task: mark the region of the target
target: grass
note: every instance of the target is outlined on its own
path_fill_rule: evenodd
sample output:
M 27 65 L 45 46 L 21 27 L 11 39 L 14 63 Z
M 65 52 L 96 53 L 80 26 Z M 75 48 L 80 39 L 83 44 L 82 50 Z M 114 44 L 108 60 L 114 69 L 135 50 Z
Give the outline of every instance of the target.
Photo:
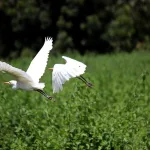
M 50 95 L 55 96 L 56 102 L 49 101 L 37 92 L 15 91 L 3 84 L 0 85 L 0 137 L 0 149 L 5 150 L 88 150 L 99 150 L 104 149 L 119 150 L 126 150 L 130 149 L 139 150 L 150 149 L 150 74 L 150 52 L 134 52 L 130 54 L 124 53 L 120 53 L 109 55 L 100 55 L 88 54 L 84 56 L 81 56 L 77 54 L 67 54 L 71 57 L 81 61 L 88 65 L 87 70 L 84 76 L 95 85 L 92 89 L 85 86 L 85 84 L 76 79 L 72 79 L 64 85 L 64 89 L 58 94 L 52 94 L 51 79 L 51 72 L 47 70 L 41 81 L 46 83 L 45 91 Z M 12 65 L 26 70 L 32 58 L 21 58 L 8 62 Z M 56 63 L 60 63 L 64 62 L 61 56 L 50 56 L 48 64 L 48 67 L 52 67 Z M 0 73 L 1 82 L 11 79 L 9 75 L 3 75 Z

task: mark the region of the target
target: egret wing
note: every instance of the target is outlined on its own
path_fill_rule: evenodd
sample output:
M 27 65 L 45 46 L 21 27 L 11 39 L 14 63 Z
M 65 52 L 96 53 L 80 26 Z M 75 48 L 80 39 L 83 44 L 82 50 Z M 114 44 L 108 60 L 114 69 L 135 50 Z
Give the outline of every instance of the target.
M 60 64 L 56 64 L 55 66 L 54 64 L 52 75 L 52 81 L 53 93 L 58 93 L 61 89 L 62 91 L 63 87 L 62 85 L 71 78 L 77 76 L 70 70 L 71 71 L 67 70 L 70 69 L 65 66 L 67 65 Z
M 48 57 L 49 53 L 52 48 L 52 38 L 45 38 L 45 41 L 43 46 L 31 62 L 29 67 L 27 71 L 27 74 L 30 75 L 33 80 L 38 83 L 39 81 L 39 80 L 43 74 L 44 74 L 48 59 Z
M 0 71 L 2 72 L 6 72 L 15 77 L 17 81 L 19 81 L 25 83 L 33 83 L 33 81 L 29 75 L 24 71 L 20 69 L 14 67 L 4 62 L 1 62 L 0 60 Z

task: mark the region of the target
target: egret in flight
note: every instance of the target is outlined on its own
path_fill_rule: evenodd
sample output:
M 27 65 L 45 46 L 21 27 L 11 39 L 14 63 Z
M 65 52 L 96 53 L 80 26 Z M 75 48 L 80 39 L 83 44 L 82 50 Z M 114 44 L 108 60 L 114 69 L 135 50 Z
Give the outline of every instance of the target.
M 31 62 L 29 67 L 26 72 L 20 69 L 14 67 L 4 62 L 1 62 L 0 60 L 0 71 L 9 73 L 11 75 L 16 79 L 8 82 L 3 82 L 6 84 L 10 84 L 12 87 L 12 89 L 19 89 L 31 91 L 36 91 L 40 93 L 46 97 L 46 98 L 51 99 L 52 99 L 52 97 L 46 94 L 43 90 L 43 89 L 45 86 L 45 84 L 44 83 L 40 83 L 39 80 L 43 75 L 44 74 L 48 59 L 48 57 L 49 53 L 52 48 L 52 38 L 47 37 L 45 40 L 43 47 L 41 49 L 34 58 Z
M 53 93 L 57 93 L 61 90 L 63 89 L 63 84 L 71 78 L 77 77 L 78 78 L 84 82 L 87 86 L 91 87 L 94 86 L 90 83 L 82 76 L 81 75 L 85 73 L 86 67 L 86 65 L 81 62 L 78 61 L 65 56 L 62 56 L 62 58 L 64 58 L 66 62 L 66 64 L 55 64 L 53 68 L 49 68 L 49 70 L 53 70 L 52 75 L 52 83 Z

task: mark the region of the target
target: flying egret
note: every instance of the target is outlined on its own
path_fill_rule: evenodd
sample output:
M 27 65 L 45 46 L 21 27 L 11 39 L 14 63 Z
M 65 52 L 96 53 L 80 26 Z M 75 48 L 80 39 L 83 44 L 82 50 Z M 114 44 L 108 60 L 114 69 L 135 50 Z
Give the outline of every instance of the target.
M 80 75 L 84 74 L 84 73 L 86 69 L 86 65 L 81 62 L 78 61 L 65 56 L 62 56 L 62 58 L 63 58 L 66 60 L 66 64 L 55 64 L 53 68 L 48 68 L 49 70 L 53 70 L 52 75 L 52 83 L 53 93 L 58 93 L 61 89 L 62 91 L 63 87 L 62 85 L 71 78 L 77 77 L 78 78 L 84 82 L 87 86 L 91 87 L 94 86 L 90 83 L 82 76 Z
M 46 97 L 46 98 L 51 99 L 52 99 L 52 97 L 46 94 L 43 90 L 43 89 L 45 86 L 45 84 L 43 83 L 39 83 L 39 80 L 43 75 L 44 74 L 48 59 L 48 57 L 49 53 L 52 48 L 52 38 L 47 37 L 45 40 L 43 47 L 41 49 L 34 58 L 31 62 L 29 67 L 26 72 L 20 69 L 14 67 L 4 62 L 1 62 L 0 60 L 0 71 L 9 73 L 9 74 L 13 76 L 16 80 L 12 80 L 8 82 L 3 82 L 6 84 L 10 84 L 12 87 L 12 89 L 19 89 L 31 91 L 36 91 L 40 93 Z

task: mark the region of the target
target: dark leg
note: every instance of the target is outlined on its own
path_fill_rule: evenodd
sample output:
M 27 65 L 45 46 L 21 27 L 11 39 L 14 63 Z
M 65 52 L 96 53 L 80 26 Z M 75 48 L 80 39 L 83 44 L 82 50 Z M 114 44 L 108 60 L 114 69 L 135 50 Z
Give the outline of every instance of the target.
M 93 85 L 89 82 L 82 76 L 78 76 L 80 77 L 76 77 L 78 78 L 84 82 L 88 87 L 92 87 Z
M 46 94 L 43 90 L 37 89 L 34 90 L 40 93 L 46 97 L 47 98 L 51 100 L 54 98 Z

